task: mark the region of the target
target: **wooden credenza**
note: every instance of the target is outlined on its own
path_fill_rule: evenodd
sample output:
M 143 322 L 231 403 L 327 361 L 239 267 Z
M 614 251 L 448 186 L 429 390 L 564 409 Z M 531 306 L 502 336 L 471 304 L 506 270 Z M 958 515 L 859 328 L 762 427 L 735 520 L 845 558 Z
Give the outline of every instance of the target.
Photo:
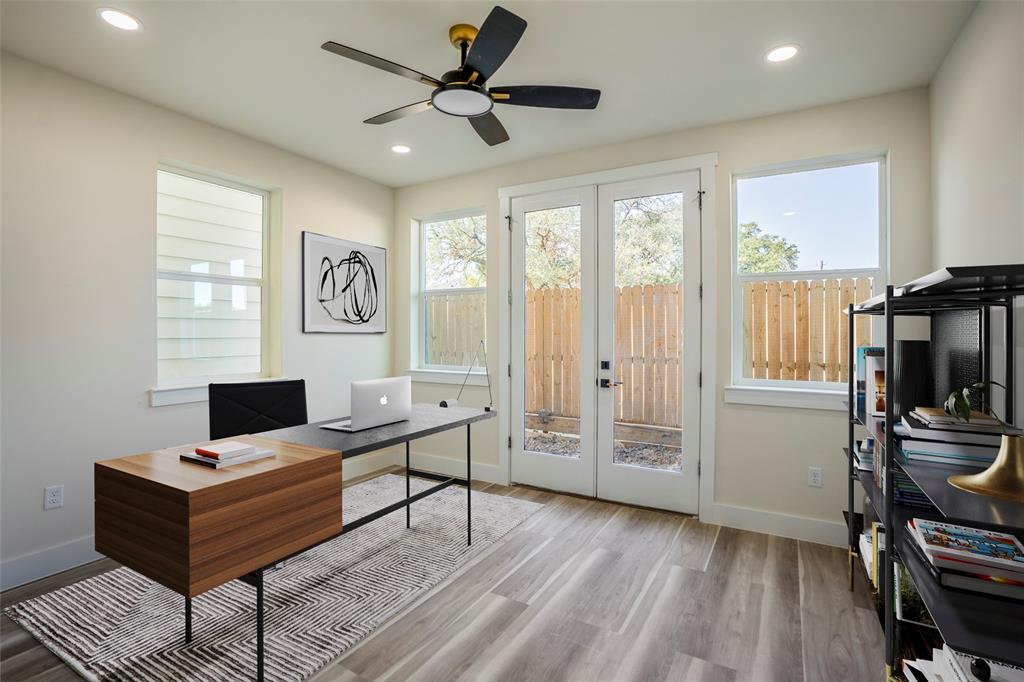
M 179 455 L 195 446 L 173 448 L 97 462 L 95 466 L 95 550 L 189 598 L 264 567 L 342 532 L 342 452 L 253 436 L 230 438 L 275 450 L 275 457 L 216 470 L 180 460 Z

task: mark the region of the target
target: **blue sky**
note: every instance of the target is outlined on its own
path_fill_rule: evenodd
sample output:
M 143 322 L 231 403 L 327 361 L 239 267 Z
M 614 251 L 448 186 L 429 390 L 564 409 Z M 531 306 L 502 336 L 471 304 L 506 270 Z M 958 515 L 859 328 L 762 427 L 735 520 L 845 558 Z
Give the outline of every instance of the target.
M 878 263 L 878 162 L 737 180 L 737 215 L 739 223 L 757 222 L 764 232 L 784 237 L 800 248 L 798 270 L 809 270 L 827 269 L 876 267 Z

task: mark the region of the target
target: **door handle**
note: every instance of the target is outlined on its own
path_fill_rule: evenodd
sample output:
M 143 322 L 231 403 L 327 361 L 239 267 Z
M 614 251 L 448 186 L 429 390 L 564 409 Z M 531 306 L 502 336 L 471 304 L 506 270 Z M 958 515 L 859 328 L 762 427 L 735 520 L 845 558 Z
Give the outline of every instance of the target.
M 618 381 L 614 381 L 610 379 L 606 378 L 600 378 L 598 384 L 601 388 L 610 388 L 622 385 L 622 382 Z

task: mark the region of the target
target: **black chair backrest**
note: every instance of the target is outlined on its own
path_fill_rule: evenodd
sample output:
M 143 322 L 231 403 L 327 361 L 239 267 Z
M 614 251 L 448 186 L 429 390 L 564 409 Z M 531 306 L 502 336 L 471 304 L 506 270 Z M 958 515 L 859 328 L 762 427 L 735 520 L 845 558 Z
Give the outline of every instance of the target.
M 253 434 L 308 423 L 304 380 L 289 380 L 285 381 L 261 381 L 257 382 L 209 384 L 209 420 L 211 440 L 246 434 Z

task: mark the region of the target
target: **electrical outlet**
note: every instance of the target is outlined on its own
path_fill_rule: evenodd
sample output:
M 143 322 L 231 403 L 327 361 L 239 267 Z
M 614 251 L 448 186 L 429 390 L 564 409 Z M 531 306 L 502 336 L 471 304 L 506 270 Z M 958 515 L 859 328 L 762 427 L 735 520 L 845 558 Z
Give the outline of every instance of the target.
M 807 485 L 813 487 L 822 487 L 823 483 L 823 478 L 822 469 L 819 467 L 808 467 L 807 478 Z
M 63 507 L 64 489 L 64 485 L 57 485 L 53 486 L 49 486 L 44 489 L 44 510 L 49 510 Z

